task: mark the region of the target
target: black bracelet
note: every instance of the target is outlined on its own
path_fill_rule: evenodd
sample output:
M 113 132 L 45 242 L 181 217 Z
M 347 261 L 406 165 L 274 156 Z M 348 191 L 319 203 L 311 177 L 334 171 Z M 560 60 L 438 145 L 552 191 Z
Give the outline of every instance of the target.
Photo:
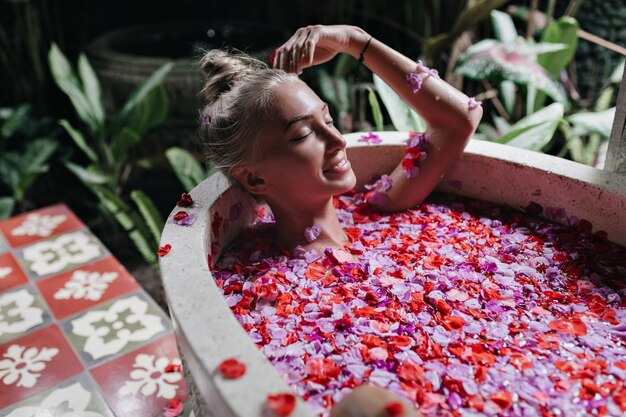
M 360 67 L 364 60 L 364 55 L 372 39 L 372 35 L 370 37 L 364 46 L 361 52 L 360 53 L 355 72 L 355 83 L 359 82 L 358 81 L 358 74 Z

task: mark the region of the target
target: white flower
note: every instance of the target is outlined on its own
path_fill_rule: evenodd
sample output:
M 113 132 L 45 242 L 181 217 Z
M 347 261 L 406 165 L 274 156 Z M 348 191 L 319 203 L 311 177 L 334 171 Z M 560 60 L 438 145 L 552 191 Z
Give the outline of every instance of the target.
M 66 266 L 76 264 L 82 264 L 101 255 L 101 250 L 99 246 L 91 240 L 89 235 L 83 231 L 76 232 L 64 234 L 53 240 L 39 242 L 24 249 L 23 254 L 24 260 L 30 263 L 29 269 L 41 276 L 63 270 Z
M 134 296 L 119 300 L 114 303 L 106 310 L 93 310 L 78 318 L 71 321 L 73 333 L 87 338 L 83 349 L 95 359 L 120 352 L 128 343 L 148 340 L 164 329 L 160 316 L 147 313 L 149 304 L 135 295 Z
M 141 354 L 136 356 L 133 368 L 129 375 L 131 379 L 126 381 L 123 386 L 119 389 L 118 393 L 122 395 L 126 395 L 130 394 L 135 395 L 139 392 L 145 396 L 151 396 L 156 392 L 158 397 L 167 399 L 171 399 L 175 396 L 177 387 L 176 383 L 182 379 L 181 372 L 172 372 L 166 373 L 165 368 L 171 363 L 176 364 L 180 364 L 180 360 L 177 359 L 171 362 L 167 357 L 161 357 L 155 360 L 155 355 Z
M 99 300 L 110 284 L 118 277 L 118 273 L 114 272 L 106 272 L 102 274 L 95 272 L 76 270 L 73 274 L 70 280 L 65 283 L 64 287 L 57 290 L 53 297 L 58 300 L 65 299 L 84 299 L 94 301 Z
M 35 300 L 35 296 L 30 293 L 27 289 L 23 288 L 20 290 L 4 294 L 0 294 L 0 336 L 7 333 L 15 334 L 23 332 L 39 324 L 43 323 L 43 309 L 32 305 Z
M 6 277 L 13 271 L 12 268 L 8 267 L 4 267 L 6 268 L 0 268 L 0 279 L 2 279 Z
M 63 215 L 58 215 L 54 216 L 50 215 L 42 215 L 35 213 L 30 213 L 21 225 L 11 231 L 12 236 L 38 236 L 45 237 L 49 236 L 58 225 L 66 220 L 67 216 Z
M 11 385 L 15 383 L 17 387 L 22 387 L 31 388 L 36 385 L 37 380 L 47 365 L 43 362 L 50 361 L 59 351 L 60 349 L 44 347 L 40 350 L 35 347 L 27 348 L 20 345 L 10 345 L 3 357 L 8 359 L 0 360 L 0 380 L 6 385 Z
M 87 411 L 91 398 L 91 393 L 83 387 L 79 381 L 66 387 L 55 390 L 48 395 L 38 406 L 28 406 L 17 408 L 5 417 L 41 417 L 45 416 L 66 417 L 103 417 L 102 414 L 91 411 Z

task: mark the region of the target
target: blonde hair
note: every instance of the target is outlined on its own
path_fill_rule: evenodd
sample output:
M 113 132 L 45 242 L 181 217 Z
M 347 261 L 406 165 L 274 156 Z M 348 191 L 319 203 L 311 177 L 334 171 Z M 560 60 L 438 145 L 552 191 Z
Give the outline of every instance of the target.
M 208 102 L 201 111 L 199 135 L 202 139 L 208 159 L 232 180 L 232 168 L 236 165 L 254 161 L 256 157 L 256 145 L 258 133 L 258 124 L 272 116 L 273 88 L 288 80 L 298 80 L 297 76 L 278 70 L 271 69 L 268 65 L 241 52 L 230 52 L 222 50 L 209 50 L 200 61 L 200 68 L 207 79 L 202 92 Z

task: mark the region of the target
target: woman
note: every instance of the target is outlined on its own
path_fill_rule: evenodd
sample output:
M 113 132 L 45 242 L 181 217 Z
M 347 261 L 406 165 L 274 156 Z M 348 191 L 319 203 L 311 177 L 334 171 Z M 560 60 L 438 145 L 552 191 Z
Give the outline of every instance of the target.
M 357 182 L 345 152 L 346 142 L 334 125 L 327 105 L 304 83 L 296 77 L 303 69 L 328 61 L 339 53 L 347 53 L 358 59 L 388 84 L 401 98 L 421 115 L 427 124 L 428 144 L 420 144 L 425 159 L 414 162 L 419 174 L 401 163 L 389 174 L 391 188 L 386 191 L 388 201 L 378 207 L 385 211 L 405 210 L 419 204 L 433 189 L 441 178 L 455 162 L 481 119 L 483 109 L 473 106 L 473 100 L 440 79 L 435 72 L 411 60 L 372 37 L 360 28 L 345 25 L 327 26 L 317 25 L 299 29 L 288 41 L 275 51 L 272 70 L 250 57 L 214 50 L 207 53 L 200 64 L 208 80 L 203 91 L 209 101 L 202 113 L 203 125 L 201 129 L 211 160 L 231 178 L 252 194 L 266 200 L 276 218 L 277 242 L 280 247 L 291 249 L 301 246 L 306 249 L 342 248 L 347 240 L 332 206 L 332 196 L 351 190 Z
M 206 144 L 210 159 L 233 180 L 254 196 L 261 198 L 269 204 L 276 219 L 276 243 L 281 248 L 292 250 L 298 247 L 320 251 L 326 248 L 341 250 L 348 240 L 338 220 L 331 197 L 354 189 L 356 179 L 345 152 L 346 142 L 334 125 L 327 105 L 304 83 L 296 77 L 304 69 L 328 61 L 339 53 L 348 53 L 379 76 L 405 101 L 423 117 L 428 127 L 426 135 L 413 134 L 405 159 L 384 179 L 385 198 L 374 202 L 380 210 L 393 211 L 409 209 L 420 203 L 433 189 L 441 178 L 455 162 L 481 119 L 482 109 L 472 100 L 440 79 L 434 71 L 400 54 L 357 27 L 344 25 L 328 26 L 315 25 L 300 29 L 273 54 L 273 68 L 244 55 L 211 50 L 203 58 L 200 65 L 208 80 L 203 90 L 208 102 L 203 110 L 201 134 Z M 354 392 L 336 407 L 333 416 L 352 415 L 410 415 L 408 410 L 395 414 L 386 414 L 385 405 L 392 399 L 391 394 L 371 388 L 363 388 Z M 362 409 L 359 414 L 353 407 Z

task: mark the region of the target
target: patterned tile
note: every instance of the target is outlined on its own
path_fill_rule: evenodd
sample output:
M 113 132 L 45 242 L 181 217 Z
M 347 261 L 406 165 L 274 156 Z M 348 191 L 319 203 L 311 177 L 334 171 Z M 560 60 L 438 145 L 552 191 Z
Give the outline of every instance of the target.
M 16 248 L 62 233 L 85 226 L 64 204 L 60 204 L 25 213 L 0 222 L 0 229 L 8 241 L 11 247 Z
M 36 284 L 56 318 L 60 320 L 119 296 L 136 290 L 140 288 L 138 284 L 128 272 L 115 258 L 111 256 L 97 261 L 87 265 L 83 265 L 74 270 L 40 281 Z
M 76 267 L 93 261 L 107 255 L 107 251 L 94 235 L 87 230 L 83 229 L 59 235 L 53 238 L 40 241 L 16 251 L 16 257 L 31 278 L 38 279 L 67 271 Z
M 57 325 L 51 325 L 22 337 L 0 345 L 0 405 L 1 409 L 60 383 L 81 372 L 83 367 Z
M 9 248 L 1 232 L 0 233 L 0 253 L 3 253 L 9 251 Z
M 162 311 L 143 290 L 101 305 L 92 309 L 81 315 L 65 320 L 61 325 L 75 349 L 84 361 L 90 368 L 115 355 L 123 354 L 139 347 L 171 330 L 171 323 Z
M 5 253 L 0 255 L 0 292 L 19 286 L 28 282 L 28 279 L 11 253 Z
M 95 417 L 115 417 L 106 404 L 97 387 L 87 372 L 82 374 L 68 380 L 51 388 L 0 411 L 0 417 L 54 417 L 58 416 Z
M 51 320 L 50 314 L 40 297 L 32 286 L 29 285 L 19 289 L 0 293 L 0 343 L 10 340 L 47 323 Z
M 170 334 L 143 347 L 111 361 L 97 368 L 91 370 L 92 375 L 98 384 L 108 404 L 118 416 L 149 417 L 160 416 L 170 399 L 176 397 L 184 402 L 189 398 L 186 390 L 182 373 L 178 371 L 170 372 L 165 372 L 167 365 L 180 365 L 174 334 Z M 189 404 L 186 408 L 190 409 Z

